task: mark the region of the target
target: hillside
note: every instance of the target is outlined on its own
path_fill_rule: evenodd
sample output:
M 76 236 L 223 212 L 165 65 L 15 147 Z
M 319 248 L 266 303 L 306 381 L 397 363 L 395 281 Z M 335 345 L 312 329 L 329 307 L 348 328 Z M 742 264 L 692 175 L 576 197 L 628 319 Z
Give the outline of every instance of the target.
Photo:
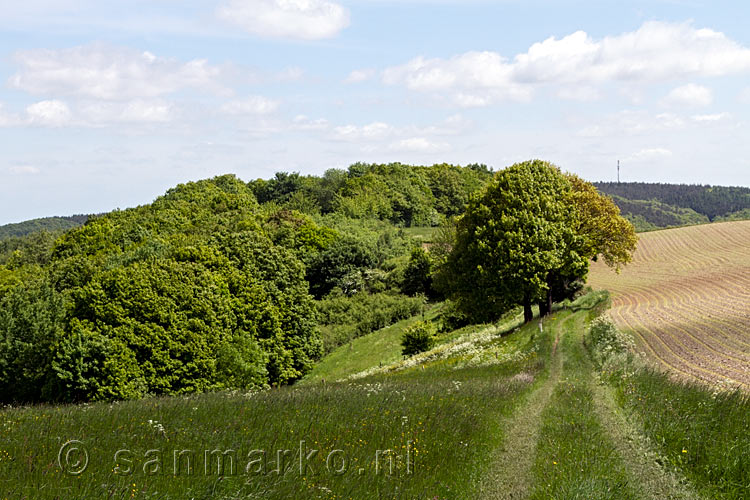
M 642 234 L 633 261 L 618 276 L 598 262 L 591 267 L 589 282 L 593 287 L 611 290 L 613 297 L 612 316 L 620 327 L 636 335 L 640 349 L 656 362 L 679 374 L 713 383 L 724 382 L 732 386 L 750 387 L 750 345 L 747 334 L 750 324 L 750 295 L 747 291 L 750 280 L 750 220 L 690 227 Z
M 645 231 L 662 228 L 697 224 L 721 220 L 737 220 L 746 219 L 750 204 L 750 188 L 700 185 L 630 182 L 619 183 L 613 182 L 594 182 L 597 189 L 613 198 L 625 216 L 633 222 L 639 231 Z
M 25 236 L 40 231 L 59 232 L 71 229 L 83 225 L 89 217 L 88 215 L 76 215 L 67 217 L 51 217 L 34 219 L 18 223 L 7 224 L 0 226 L 0 241 L 11 238 L 16 238 Z

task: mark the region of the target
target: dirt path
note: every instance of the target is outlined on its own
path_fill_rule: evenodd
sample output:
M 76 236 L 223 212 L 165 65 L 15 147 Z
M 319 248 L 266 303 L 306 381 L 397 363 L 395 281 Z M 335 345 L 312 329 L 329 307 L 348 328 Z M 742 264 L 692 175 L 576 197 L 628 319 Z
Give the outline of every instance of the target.
M 617 450 L 624 462 L 632 485 L 636 487 L 641 498 L 660 500 L 699 500 L 703 498 L 695 492 L 686 479 L 674 471 L 666 469 L 657 462 L 659 457 L 648 444 L 645 438 L 638 430 L 636 425 L 630 421 L 616 403 L 610 388 L 595 382 L 592 385 L 596 411 L 602 423 L 608 431 Z
M 504 424 L 507 433 L 501 448 L 497 450 L 491 469 L 480 487 L 480 499 L 495 500 L 526 499 L 535 488 L 535 479 L 532 472 L 537 451 L 543 412 L 548 406 L 555 389 L 564 374 L 565 349 L 558 347 L 559 340 L 567 334 L 574 343 L 583 342 L 585 320 L 574 313 L 545 323 L 555 337 L 548 377 L 526 400 Z M 677 472 L 660 465 L 658 456 L 638 429 L 638 425 L 630 420 L 618 406 L 609 387 L 598 382 L 593 365 L 588 360 L 582 364 L 577 363 L 577 369 L 590 373 L 590 381 L 586 383 L 592 393 L 594 410 L 608 439 L 622 462 L 623 470 L 634 495 L 645 500 L 702 500 L 684 477 Z M 585 349 L 581 346 L 575 349 Z
M 480 487 L 479 498 L 489 500 L 514 500 L 526 498 L 533 485 L 531 470 L 534 460 L 542 412 L 548 404 L 553 391 L 560 379 L 563 360 L 558 345 L 562 329 L 556 321 L 553 333 L 556 335 L 552 353 L 549 376 L 542 385 L 529 395 L 527 401 L 516 410 L 505 426 L 508 430 L 503 444 L 493 461 L 494 465 Z

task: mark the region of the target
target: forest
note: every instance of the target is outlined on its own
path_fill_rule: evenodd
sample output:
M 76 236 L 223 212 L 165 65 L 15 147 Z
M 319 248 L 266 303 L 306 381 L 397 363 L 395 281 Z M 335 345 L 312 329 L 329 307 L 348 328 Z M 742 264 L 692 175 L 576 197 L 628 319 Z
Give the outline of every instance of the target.
M 631 217 L 638 218 L 650 225 L 649 229 L 686 225 L 724 220 L 737 220 L 746 218 L 746 213 L 750 208 L 750 188 L 679 184 L 632 182 L 628 183 L 606 182 L 595 182 L 594 185 L 602 192 L 613 197 L 623 213 Z
M 138 398 L 148 394 L 175 394 L 235 387 L 258 387 L 292 383 L 309 371 L 315 360 L 342 343 L 422 311 L 430 287 L 423 282 L 430 269 L 414 272 L 425 251 L 402 229 L 411 225 L 437 225 L 462 211 L 470 196 L 493 175 L 486 167 L 375 165 L 354 164 L 347 170 L 330 170 L 320 177 L 281 173 L 272 179 L 244 182 L 231 175 L 179 185 L 147 205 L 92 217 L 82 226 L 65 232 L 43 231 L 4 240 L 0 245 L 0 372 L 3 401 L 76 401 Z

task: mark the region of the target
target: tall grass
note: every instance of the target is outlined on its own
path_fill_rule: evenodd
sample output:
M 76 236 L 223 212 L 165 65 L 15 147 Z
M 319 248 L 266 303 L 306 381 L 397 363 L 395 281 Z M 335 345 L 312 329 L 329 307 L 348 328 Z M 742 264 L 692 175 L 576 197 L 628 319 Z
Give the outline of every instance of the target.
M 605 320 L 594 325 L 598 330 L 588 337 L 593 356 L 598 362 L 605 380 L 616 388 L 618 403 L 635 416 L 642 426 L 643 431 L 669 465 L 678 469 L 708 498 L 733 500 L 750 499 L 750 398 L 746 393 L 728 388 L 712 388 L 694 383 L 680 382 L 663 372 L 651 368 L 631 351 L 623 352 L 622 347 L 633 341 Z
M 645 434 L 656 444 L 668 462 L 677 467 L 710 498 L 739 500 L 750 498 L 750 400 L 747 394 L 737 391 L 713 391 L 704 386 L 676 382 L 665 374 L 651 369 L 643 369 L 624 379 L 612 377 L 611 382 L 617 385 L 620 403 L 638 416 L 642 423 Z
M 256 393 L 227 392 L 116 403 L 53 407 L 3 408 L 0 412 L 0 498 L 224 498 L 286 499 L 291 498 L 427 498 L 432 499 L 471 498 L 494 448 L 500 444 L 503 434 L 500 424 L 544 372 L 542 356 L 517 357 L 505 363 L 460 367 L 444 363 L 366 378 L 356 382 L 315 384 Z M 58 465 L 58 458 L 74 468 L 80 454 L 58 455 L 62 445 L 69 440 L 80 440 L 91 461 L 81 475 L 69 475 Z M 549 338 L 538 336 L 531 342 L 532 328 L 524 328 L 496 342 L 518 337 L 518 344 L 542 353 L 549 352 Z M 205 450 L 223 452 L 234 459 L 230 468 L 226 457 L 219 475 L 215 455 L 206 461 Z M 336 473 L 346 458 L 346 471 Z M 513 377 L 521 370 L 531 377 Z M 319 451 L 307 461 L 307 454 L 314 449 Z M 175 469 L 175 449 L 179 460 Z

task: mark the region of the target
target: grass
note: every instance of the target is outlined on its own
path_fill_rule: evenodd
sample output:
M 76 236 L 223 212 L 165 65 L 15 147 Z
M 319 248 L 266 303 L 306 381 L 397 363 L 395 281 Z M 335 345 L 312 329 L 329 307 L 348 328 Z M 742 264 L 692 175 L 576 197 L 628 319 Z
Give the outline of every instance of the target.
M 404 233 L 408 235 L 413 238 L 417 239 L 425 243 L 431 242 L 434 235 L 439 228 L 435 227 L 408 227 L 403 229 Z
M 414 317 L 403 320 L 364 336 L 356 338 L 347 344 L 339 347 L 320 361 L 314 368 L 299 384 L 304 385 L 316 382 L 329 381 L 336 381 L 363 370 L 379 365 L 392 363 L 402 358 L 400 341 L 404 330 L 413 323 L 423 318 L 419 315 Z M 425 318 L 432 320 L 436 318 L 439 313 L 440 307 L 434 307 L 425 312 Z
M 489 463 L 491 453 L 504 438 L 500 422 L 513 412 L 544 372 L 549 338 L 535 334 L 533 324 L 504 337 L 497 327 L 486 343 L 471 351 L 459 351 L 457 357 L 350 382 L 296 386 L 257 393 L 228 392 L 117 403 L 51 407 L 7 408 L 0 410 L 0 498 L 354 498 L 470 498 Z M 80 440 L 91 461 L 81 475 L 69 475 L 58 465 L 58 457 L 74 466 L 81 455 L 58 453 L 67 440 Z M 532 353 L 493 363 L 468 363 L 486 349 L 498 349 L 506 344 L 519 347 Z M 220 475 L 216 469 L 217 457 L 203 454 L 207 450 L 226 454 Z M 346 470 L 339 475 L 336 471 L 346 459 Z M 320 450 L 307 461 L 309 450 Z M 522 371 L 531 377 L 514 377 Z M 179 459 L 175 468 L 175 449 Z
M 679 469 L 691 480 L 706 497 L 717 499 L 750 499 L 750 398 L 743 392 L 715 392 L 704 386 L 677 382 L 664 373 L 644 368 L 625 378 L 620 375 L 613 375 L 609 381 L 618 388 L 618 401 L 641 421 L 644 432 L 652 442 L 657 444 L 662 455 L 670 465 Z
M 571 499 L 612 499 L 623 500 L 636 498 L 628 478 L 624 463 L 614 447 L 607 430 L 602 424 L 595 410 L 594 396 L 591 385 L 592 367 L 581 342 L 586 316 L 584 312 L 573 313 L 560 312 L 558 323 L 562 323 L 563 331 L 560 347 L 563 352 L 563 378 L 554 390 L 548 406 L 542 414 L 542 421 L 534 470 L 536 489 L 531 493 L 530 499 L 566 498 Z
M 359 339 L 328 357 L 306 383 L 257 393 L 230 392 L 85 405 L 0 408 L 0 499 L 130 498 L 153 499 L 187 498 L 250 499 L 314 498 L 329 499 L 413 499 L 514 498 L 523 490 L 533 499 L 605 499 L 653 498 L 639 483 L 662 481 L 652 458 L 641 459 L 623 445 L 623 435 L 638 442 L 637 450 L 657 449 L 668 469 L 681 472 L 708 498 L 750 499 L 750 401 L 740 393 L 713 393 L 704 388 L 676 383 L 661 373 L 627 367 L 619 372 L 605 359 L 606 374 L 602 378 L 613 387 L 617 402 L 638 424 L 625 433 L 610 426 L 629 425 L 611 417 L 615 402 L 603 402 L 595 365 L 581 341 L 589 321 L 608 302 L 606 293 L 592 293 L 545 319 L 543 334 L 535 321 L 519 328 L 515 316 L 493 325 L 478 325 L 442 334 L 441 345 L 406 362 L 400 357 L 400 331 L 416 317 Z M 79 474 L 70 474 L 84 455 L 74 449 L 59 451 L 71 439 L 88 452 L 88 467 Z M 519 447 L 533 458 L 507 465 L 500 459 L 515 456 L 505 446 Z M 367 376 L 334 382 L 372 368 Z M 505 481 L 510 474 L 523 479 L 523 485 Z M 515 485 L 513 492 L 498 488 L 499 483 Z M 670 494 L 662 498 L 688 498 Z

